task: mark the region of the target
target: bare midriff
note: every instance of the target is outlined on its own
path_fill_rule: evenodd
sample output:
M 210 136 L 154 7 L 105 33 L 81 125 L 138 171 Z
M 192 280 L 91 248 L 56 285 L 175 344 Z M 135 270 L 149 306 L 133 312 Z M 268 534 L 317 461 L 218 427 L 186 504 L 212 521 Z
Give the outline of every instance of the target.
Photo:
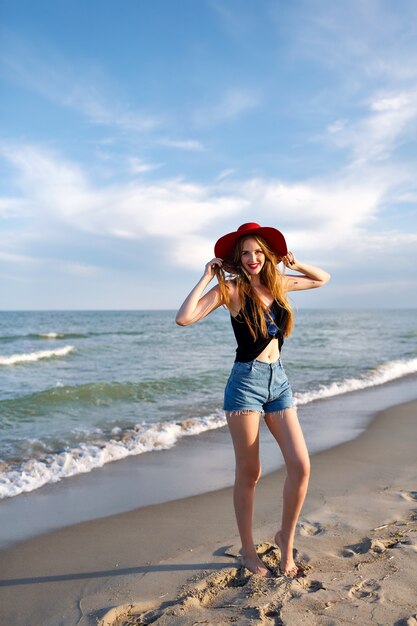
M 255 359 L 267 363 L 273 363 L 278 360 L 280 356 L 279 344 L 277 338 L 272 338 L 271 340 L 265 348 Z M 240 311 L 240 301 L 237 296 L 236 291 L 231 298 L 231 304 L 229 308 L 231 315 L 236 318 Z M 269 307 L 271 306 L 272 302 L 269 303 L 265 302 L 265 305 Z
M 268 363 L 274 363 L 279 359 L 280 355 L 278 340 L 277 338 L 273 338 L 263 351 L 256 357 L 256 361 L 257 360 Z

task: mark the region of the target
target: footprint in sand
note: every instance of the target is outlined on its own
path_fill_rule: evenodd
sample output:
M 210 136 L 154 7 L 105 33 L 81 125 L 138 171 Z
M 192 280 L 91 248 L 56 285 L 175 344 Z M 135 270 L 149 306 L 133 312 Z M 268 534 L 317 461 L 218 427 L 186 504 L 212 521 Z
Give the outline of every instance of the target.
M 415 502 L 417 501 L 417 491 L 403 491 L 399 493 L 401 494 L 401 496 L 408 501 Z
M 241 552 L 239 547 L 235 545 L 231 545 L 233 546 L 227 546 L 222 548 L 214 553 L 214 554 L 227 556 L 233 558 L 240 558 L 241 556 Z
M 292 597 L 290 586 L 276 579 L 266 579 L 253 576 L 245 568 L 224 570 L 208 575 L 197 582 L 186 585 L 181 596 L 169 606 L 152 614 L 141 615 L 139 623 L 144 625 L 151 624 L 166 626 L 178 626 L 201 623 L 211 624 L 230 623 L 235 620 L 235 615 L 239 614 L 239 624 L 246 626 L 255 623 L 268 625 L 279 623 L 281 609 L 284 602 Z M 264 603 L 269 597 L 273 597 L 272 601 Z
M 349 558 L 359 554 L 366 554 L 370 550 L 372 546 L 372 542 L 369 537 L 365 537 L 358 543 L 345 546 L 342 552 L 342 556 Z
M 380 598 L 380 594 L 378 593 L 381 588 L 378 582 L 372 578 L 368 580 L 364 580 L 351 587 L 349 590 L 349 595 L 352 597 L 369 602 L 377 602 Z
M 198 579 L 188 583 L 183 587 L 178 597 L 173 601 L 164 602 L 158 607 L 151 608 L 145 604 L 127 605 L 120 607 L 118 615 L 108 613 L 100 623 L 100 626 L 129 626 L 137 625 L 146 626 L 190 626 L 196 624 L 225 624 L 237 623 L 241 626 L 250 626 L 254 624 L 261 626 L 275 626 L 282 623 L 281 612 L 288 601 L 297 596 L 303 588 L 309 593 L 314 593 L 324 588 L 322 583 L 316 580 L 310 581 L 306 578 L 288 579 L 282 576 L 267 579 L 252 575 L 245 567 L 224 569 L 210 574 L 204 573 Z M 279 551 L 274 545 L 266 543 L 258 546 L 264 560 L 272 568 L 279 560 Z
M 307 591 L 310 593 L 315 593 L 321 590 L 325 590 L 326 588 L 321 581 L 315 580 L 311 581 L 310 581 L 307 587 Z
M 395 622 L 394 626 L 417 626 L 417 614 L 408 618 L 404 618 L 396 622 Z
M 162 626 L 186 624 L 186 615 L 197 613 L 202 609 L 211 605 L 229 590 L 247 586 L 251 578 L 250 572 L 244 568 L 237 569 L 232 568 L 213 573 L 185 586 L 181 595 L 174 601 L 161 604 L 157 609 L 143 609 L 140 604 L 119 606 L 119 615 L 114 614 L 114 609 L 106 614 L 99 626 L 131 626 L 135 625 L 146 626 L 153 624 Z
M 301 535 L 304 536 L 314 536 L 325 533 L 325 528 L 318 522 L 312 522 L 305 520 L 306 521 L 299 522 L 297 526 Z
M 263 556 L 275 551 L 279 550 L 276 545 L 269 542 L 264 542 L 256 545 L 256 550 L 257 554 L 263 557 Z
M 371 550 L 374 552 L 379 554 L 384 553 L 387 549 L 391 549 L 399 547 L 403 544 L 408 543 L 407 540 L 404 540 L 400 537 L 394 537 L 396 538 L 380 539 L 372 539 Z
M 373 539 L 366 537 L 357 543 L 345 546 L 342 552 L 342 556 L 349 558 L 358 555 L 366 554 L 371 551 L 376 554 L 383 554 L 388 549 L 392 549 L 397 547 L 404 543 L 399 536 L 386 539 L 378 538 Z

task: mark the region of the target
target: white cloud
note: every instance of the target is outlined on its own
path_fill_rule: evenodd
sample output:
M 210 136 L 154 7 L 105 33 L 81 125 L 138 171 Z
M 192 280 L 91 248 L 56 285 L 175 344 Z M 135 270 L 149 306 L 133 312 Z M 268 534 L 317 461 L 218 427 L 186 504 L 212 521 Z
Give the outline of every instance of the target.
M 399 95 L 378 98 L 370 103 L 370 109 L 374 111 L 397 111 L 402 109 L 410 104 L 410 97 L 405 94 L 397 94 Z
M 398 5 L 393 3 L 356 0 L 329 3 L 328 0 L 318 0 L 314 5 L 314 11 L 308 11 L 302 3 L 294 7 L 292 14 L 294 20 L 288 24 L 292 54 L 314 60 L 322 68 L 331 68 L 343 82 L 347 80 L 355 90 L 364 79 L 376 78 L 396 82 L 417 76 L 415 41 L 416 5 L 413 0 L 403 2 L 400 11 Z M 271 14 L 280 28 L 282 28 L 282 10 L 279 6 L 271 8 Z
M 101 269 L 95 266 L 83 263 L 77 262 L 68 262 L 60 264 L 65 273 L 76 276 L 81 278 L 84 277 L 88 278 L 96 276 L 100 273 Z
M 4 219 L 10 219 L 20 214 L 21 206 L 20 201 L 12 197 L 4 197 L 0 199 L 0 216 Z
M 191 151 L 205 151 L 204 145 L 200 141 L 194 140 L 174 140 L 165 138 L 158 141 L 159 144 L 164 145 L 168 147 L 177 148 L 182 150 Z
M 152 130 L 161 125 L 161 120 L 156 116 L 147 113 L 118 100 L 114 96 L 114 90 L 107 87 L 99 87 L 100 83 L 105 84 L 107 80 L 96 69 L 88 68 L 86 63 L 83 67 L 76 67 L 63 58 L 56 50 L 44 49 L 43 54 L 49 61 L 44 61 L 37 50 L 32 49 L 15 38 L 8 45 L 4 45 L 1 57 L 3 68 L 9 79 L 21 84 L 51 101 L 63 106 L 77 111 L 88 118 L 90 122 L 96 125 L 101 125 L 118 128 L 124 131 L 133 131 L 142 132 Z M 10 48 L 14 54 L 6 51 Z
M 148 236 L 165 237 L 169 239 L 197 232 L 208 224 L 227 215 L 237 214 L 242 206 L 242 198 L 231 194 L 222 195 L 214 188 L 178 179 L 161 180 L 156 182 L 138 182 L 100 187 L 94 186 L 79 166 L 63 159 L 55 153 L 31 145 L 15 146 L 3 146 L 3 154 L 18 170 L 17 178 L 22 194 L 19 200 L 13 199 L 14 206 L 20 206 L 20 210 L 28 212 L 39 223 L 43 221 L 71 225 L 72 228 L 100 235 L 137 238 Z
M 229 185 L 229 193 L 241 193 L 242 209 L 233 219 L 223 220 L 223 233 L 235 230 L 239 224 L 254 220 L 264 226 L 269 225 L 275 226 L 284 233 L 289 248 L 297 253 L 314 257 L 320 255 L 337 263 L 337 258 L 343 255 L 343 250 L 350 250 L 351 242 L 361 238 L 365 241 L 376 225 L 378 214 L 383 202 L 386 186 L 380 184 L 378 180 L 360 182 L 344 177 L 337 181 L 314 180 L 303 183 L 290 183 L 273 180 L 259 179 L 235 182 Z M 222 189 L 225 194 L 227 189 L 223 183 Z M 189 243 L 192 250 L 193 240 Z
M 314 180 L 303 183 L 287 183 L 273 180 L 253 179 L 240 185 L 243 195 L 264 217 L 268 221 L 275 223 L 283 222 L 288 228 L 306 232 L 316 231 L 325 235 L 331 233 L 333 241 L 344 234 L 369 221 L 375 214 L 384 192 L 384 187 L 379 182 L 351 180 L 346 176 L 342 176 L 337 181 L 325 180 Z
M 227 32 L 229 34 L 235 38 L 240 39 L 243 37 L 248 37 L 250 31 L 253 26 L 253 20 L 251 20 L 249 15 L 245 14 L 242 6 L 239 11 L 233 10 L 233 7 L 229 8 L 226 3 L 214 0 L 210 0 L 209 4 L 219 19 L 221 24 Z
M 370 251 L 370 249 L 384 252 L 387 254 L 394 251 L 398 252 L 407 250 L 409 252 L 414 252 L 416 257 L 417 232 L 413 233 L 403 233 L 395 231 L 389 231 L 385 232 L 381 232 L 376 234 L 370 233 L 365 238 L 361 239 L 357 242 L 357 246 Z
M 326 250 L 336 261 L 359 240 L 366 256 L 366 249 L 391 249 L 400 242 L 404 245 L 416 241 L 400 231 L 381 234 L 376 230 L 379 211 L 384 207 L 385 198 L 396 183 L 395 173 L 364 170 L 361 177 L 346 170 L 332 179 L 321 179 L 290 183 L 274 179 L 228 180 L 226 174 L 209 186 L 181 179 L 136 180 L 123 184 L 100 186 L 92 182 L 82 168 L 52 152 L 33 145 L 3 145 L 3 154 L 16 168 L 16 181 L 21 191 L 20 197 L 11 199 L 13 211 L 21 210 L 26 220 L 26 229 L 39 238 L 53 230 L 64 232 L 68 229 L 119 239 L 132 240 L 144 238 L 165 239 L 164 249 L 167 262 L 191 268 L 201 267 L 211 257 L 215 238 L 247 221 L 257 221 L 263 225 L 274 225 L 283 230 L 291 249 L 314 256 Z M 71 271 L 88 273 L 96 270 L 75 265 Z M 20 249 L 8 247 L 9 254 L 20 254 Z M 2 203 L 7 212 L 7 199 Z
M 236 170 L 232 168 L 228 168 L 223 170 L 222 170 L 216 178 L 216 181 L 220 181 L 231 176 L 236 173 Z
M 405 203 L 412 203 L 417 204 L 417 192 L 411 189 L 409 190 L 398 194 L 393 198 L 396 202 Z
M 153 130 L 161 125 L 161 120 L 155 116 L 140 112 L 127 110 L 124 104 L 111 102 L 103 96 L 95 96 L 88 93 L 86 86 L 82 86 L 76 93 L 70 94 L 68 98 L 61 103 L 71 106 L 87 116 L 91 122 L 97 125 L 101 125 L 117 127 L 125 131 L 134 131 L 141 132 Z
M 366 163 L 380 161 L 388 158 L 401 143 L 410 139 L 409 130 L 415 125 L 417 118 L 417 89 L 411 87 L 409 90 L 394 94 L 378 94 L 370 98 L 366 114 L 360 118 L 350 123 L 338 119 L 327 127 L 328 138 L 337 147 L 350 150 L 353 166 L 362 166 Z
M 143 174 L 154 170 L 160 168 L 162 164 L 157 164 L 147 163 L 137 157 L 133 157 L 128 160 L 129 167 L 129 171 L 133 174 Z
M 31 265 L 39 260 L 35 258 L 25 255 L 7 252 L 3 250 L 4 251 L 0 251 L 0 260 L 5 263 L 12 264 Z
M 203 270 L 204 266 L 214 255 L 214 243 L 211 238 L 191 234 L 180 237 L 182 239 L 171 242 L 169 250 L 169 254 L 174 264 L 180 266 L 190 269 Z
M 327 131 L 328 133 L 333 134 L 339 133 L 345 129 L 347 124 L 346 120 L 335 120 L 334 122 L 329 125 L 328 124 Z
M 261 99 L 259 94 L 256 90 L 252 90 L 237 88 L 229 88 L 222 96 L 219 102 L 213 104 L 196 111 L 193 117 L 196 125 L 200 127 L 211 127 L 229 121 L 234 120 L 246 112 L 255 108 L 260 104 Z

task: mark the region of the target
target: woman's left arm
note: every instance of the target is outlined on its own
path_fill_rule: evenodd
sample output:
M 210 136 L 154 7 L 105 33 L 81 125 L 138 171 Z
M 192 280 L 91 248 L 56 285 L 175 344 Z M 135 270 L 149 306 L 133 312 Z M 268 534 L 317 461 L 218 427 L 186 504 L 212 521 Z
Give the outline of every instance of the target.
M 283 259 L 285 266 L 290 269 L 300 273 L 300 276 L 286 275 L 287 285 L 287 291 L 292 291 L 303 290 L 321 287 L 328 282 L 330 278 L 330 274 L 320 268 L 297 261 L 293 253 L 289 252 Z

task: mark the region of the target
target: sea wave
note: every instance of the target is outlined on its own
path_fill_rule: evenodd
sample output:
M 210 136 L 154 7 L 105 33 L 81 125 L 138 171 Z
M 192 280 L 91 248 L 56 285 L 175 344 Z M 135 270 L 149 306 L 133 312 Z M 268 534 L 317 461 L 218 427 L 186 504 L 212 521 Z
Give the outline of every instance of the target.
M 142 337 L 146 335 L 146 331 L 117 331 L 92 332 L 85 333 L 73 332 L 59 332 L 55 331 L 45 332 L 35 332 L 19 335 L 6 335 L 0 336 L 0 343 L 6 343 L 17 342 L 28 339 L 33 340 L 57 340 L 86 339 L 98 337 L 113 336 L 126 336 L 131 337 L 135 336 Z
M 47 350 L 39 351 L 28 353 L 16 354 L 9 356 L 0 356 L 0 364 L 5 366 L 10 365 L 14 365 L 23 363 L 36 362 L 43 359 L 53 358 L 65 356 L 72 352 L 75 348 L 72 346 L 66 346 L 60 349 L 52 350 Z
M 42 339 L 63 340 L 83 338 L 88 338 L 88 334 L 74 333 L 46 332 L 48 333 L 32 333 L 28 335 L 29 338 L 36 339 Z
M 405 360 L 396 360 L 388 361 L 367 372 L 363 376 L 356 378 L 350 378 L 340 381 L 336 381 L 328 385 L 323 385 L 318 389 L 294 394 L 295 400 L 297 405 L 303 405 L 315 400 L 326 398 L 350 392 L 380 385 L 405 376 L 410 374 L 417 373 L 417 358 Z
M 226 422 L 222 411 L 218 411 L 206 417 L 144 425 L 140 425 L 124 430 L 117 428 L 113 429 L 106 439 L 102 432 L 98 440 L 80 443 L 62 450 L 11 464 L 4 463 L 0 465 L 0 499 L 17 495 L 37 489 L 48 483 L 55 483 L 64 478 L 87 472 L 111 462 L 130 456 L 172 448 L 182 437 L 195 435 L 225 426 Z M 417 372 L 417 358 L 406 360 L 393 360 L 384 363 L 356 378 L 349 378 L 305 392 L 295 394 L 296 405 L 304 405 L 313 401 L 383 384 Z M 151 391 L 157 381 L 149 381 L 146 385 L 135 383 L 97 383 L 76 387 L 60 387 L 28 397 L 32 416 L 34 396 L 37 402 L 50 402 L 54 399 L 60 403 L 65 399 L 91 401 L 119 399 L 136 399 Z M 159 383 L 178 391 L 178 377 Z M 3 401 L 1 409 L 6 409 L 7 401 Z M 19 409 L 24 410 L 23 404 Z
M 0 336 L 0 343 L 5 343 L 18 342 L 24 340 L 60 340 L 79 339 L 88 338 L 91 334 L 76 333 L 72 333 L 56 332 L 52 331 L 50 332 L 45 332 L 31 333 L 19 335 L 6 335 Z
M 178 422 L 165 422 L 148 425 L 136 425 L 135 428 L 126 430 L 114 429 L 112 438 L 108 441 L 100 441 L 93 443 L 83 443 L 55 454 L 50 454 L 37 459 L 31 459 L 13 467 L 6 464 L 0 469 L 0 499 L 14 496 L 37 489 L 48 483 L 55 483 L 64 478 L 87 472 L 111 462 L 131 456 L 153 451 L 164 450 L 171 448 L 183 437 L 195 435 L 224 426 L 227 422 L 220 411 L 206 417 L 198 418 L 192 418 Z
M 87 407 L 109 406 L 117 402 L 137 403 L 142 401 L 154 403 L 156 397 L 160 398 L 169 395 L 182 396 L 192 387 L 200 385 L 204 380 L 207 385 L 207 375 L 193 378 L 188 376 L 177 376 L 145 381 L 107 382 L 101 381 L 69 386 L 58 382 L 56 386 L 45 390 L 22 396 L 0 400 L 0 415 L 9 418 L 14 418 L 18 416 L 43 414 L 52 410 L 64 410 L 75 405 Z

